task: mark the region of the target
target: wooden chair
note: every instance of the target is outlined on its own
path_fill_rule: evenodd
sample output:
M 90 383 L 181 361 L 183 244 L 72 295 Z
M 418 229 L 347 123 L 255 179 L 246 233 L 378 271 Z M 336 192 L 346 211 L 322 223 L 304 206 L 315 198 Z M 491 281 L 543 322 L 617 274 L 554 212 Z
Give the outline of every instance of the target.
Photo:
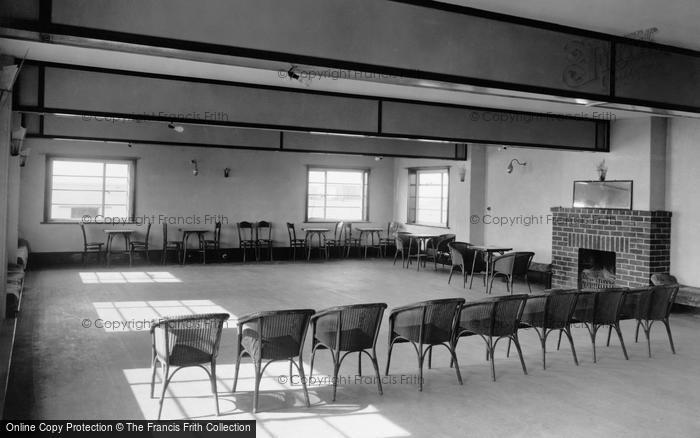
M 409 245 L 410 239 L 408 235 L 398 233 L 395 239 L 395 245 L 396 249 L 393 262 L 394 266 L 399 255 L 401 253 L 402 267 L 408 267 L 408 259 Z
M 387 229 L 387 233 L 386 237 L 381 237 L 379 244 L 385 258 L 387 254 L 389 247 L 395 245 L 395 241 L 398 231 L 400 227 L 400 223 L 392 221 L 388 223 Z
M 557 330 L 566 334 L 571 346 L 574 362 L 579 366 L 570 327 L 578 296 L 578 290 L 552 290 L 545 294 L 528 297 L 521 319 L 520 328 L 524 329 L 533 328 L 540 339 L 542 350 L 542 367 L 546 370 L 546 341 L 549 334 Z M 511 339 L 509 340 L 507 357 L 510 351 Z
M 299 239 L 296 234 L 295 227 L 293 223 L 286 223 L 289 238 L 290 250 L 290 257 L 294 262 L 296 259 L 296 249 L 299 248 L 303 250 L 305 256 L 307 249 L 307 243 L 306 239 Z
M 255 224 L 256 257 L 256 260 L 260 260 L 261 256 L 261 252 L 263 248 L 266 248 L 269 257 L 269 261 L 273 261 L 273 241 L 271 235 L 272 230 L 272 226 L 270 222 L 266 221 L 260 221 Z
M 256 241 L 254 233 L 254 226 L 251 222 L 243 221 L 237 223 L 237 228 L 239 240 L 239 247 L 242 252 L 242 257 L 244 264 L 246 261 L 246 254 L 248 249 L 252 249 L 255 254 L 256 250 Z
M 333 235 L 333 237 L 324 239 L 325 243 L 326 250 L 330 253 L 331 251 L 340 249 L 342 253 L 344 246 L 344 242 L 342 238 L 342 235 L 344 227 L 344 221 L 340 221 L 335 224 Z
M 365 353 L 370 359 L 375 371 L 379 394 L 383 395 L 376 354 L 376 343 L 383 314 L 388 305 L 384 303 L 373 303 L 334 307 L 323 310 L 311 316 L 312 334 L 312 352 L 310 366 L 309 379 L 312 375 L 315 355 L 318 349 L 326 349 L 330 351 L 333 362 L 333 402 L 336 398 L 338 373 L 341 365 L 346 356 L 354 352 L 358 353 L 358 375 L 362 376 L 362 354 Z
M 130 241 L 130 261 L 133 260 L 135 254 L 139 252 L 144 253 L 147 262 L 150 263 L 149 250 L 149 244 L 150 232 L 152 224 L 149 222 L 147 226 L 145 237 L 143 241 Z
M 84 223 L 80 223 L 81 233 L 82 233 L 83 241 L 82 262 L 84 266 L 87 264 L 89 254 L 97 254 L 98 264 L 101 262 L 102 256 L 102 249 L 105 243 L 101 242 L 88 242 Z
M 289 360 L 290 364 L 290 383 L 292 379 L 292 365 L 297 368 L 303 389 L 306 407 L 310 406 L 303 366 L 302 354 L 306 333 L 310 318 L 315 312 L 311 309 L 297 309 L 293 310 L 268 311 L 259 312 L 243 316 L 238 319 L 238 333 L 237 344 L 238 350 L 232 391 L 236 392 L 240 363 L 244 355 L 248 355 L 252 359 L 255 370 L 253 413 L 258 411 L 259 387 L 262 376 L 268 365 L 274 361 Z M 263 367 L 262 360 L 268 360 Z M 298 362 L 293 359 L 298 357 Z
M 167 223 L 163 223 L 163 232 L 162 234 L 163 238 L 161 258 L 161 264 L 166 264 L 168 251 L 175 251 L 178 259 L 178 263 L 181 263 L 182 253 L 182 242 L 178 240 L 168 240 L 168 234 Z
M 423 366 L 426 355 L 432 353 L 432 348 L 437 345 L 443 345 L 449 350 L 456 372 L 459 383 L 463 384 L 454 348 L 456 345 L 453 341 L 455 334 L 458 313 L 465 300 L 461 298 L 450 298 L 420 302 L 396 308 L 391 311 L 389 318 L 389 348 L 385 375 L 388 376 L 392 351 L 395 343 L 411 343 L 417 354 L 419 370 L 419 391 L 423 390 Z
M 456 351 L 457 342 L 461 337 L 477 335 L 481 337 L 486 344 L 486 358 L 491 361 L 491 372 L 493 381 L 496 381 L 494 352 L 498 341 L 504 338 L 514 341 L 524 374 L 528 375 L 518 338 L 518 332 L 521 316 L 528 297 L 527 294 L 494 297 L 477 301 L 469 302 L 463 305 L 459 314 L 458 325 L 453 340 L 453 347 Z
M 214 250 L 218 258 L 220 255 L 220 244 L 222 224 L 219 220 L 215 224 L 215 228 L 213 233 L 213 239 L 204 239 L 200 240 L 200 250 L 203 251 L 204 256 L 204 260 L 206 260 L 206 251 Z
M 344 223 L 344 237 L 343 246 L 345 250 L 345 256 L 346 258 L 350 256 L 350 253 L 353 248 L 356 248 L 358 252 L 358 257 L 362 257 L 362 243 L 358 237 L 353 237 L 352 232 L 352 223 Z
M 215 400 L 217 416 L 220 414 L 219 409 L 216 374 L 216 358 L 218 353 L 223 325 L 230 315 L 226 313 L 205 314 L 170 317 L 166 317 L 152 322 L 151 330 L 152 344 L 152 365 L 151 398 L 153 398 L 157 365 L 161 365 L 161 394 L 159 403 L 158 418 L 160 421 L 166 389 L 172 378 L 181 368 L 196 366 L 205 370 L 209 376 L 212 391 Z M 209 364 L 209 369 L 203 366 Z M 171 367 L 175 367 L 171 374 Z

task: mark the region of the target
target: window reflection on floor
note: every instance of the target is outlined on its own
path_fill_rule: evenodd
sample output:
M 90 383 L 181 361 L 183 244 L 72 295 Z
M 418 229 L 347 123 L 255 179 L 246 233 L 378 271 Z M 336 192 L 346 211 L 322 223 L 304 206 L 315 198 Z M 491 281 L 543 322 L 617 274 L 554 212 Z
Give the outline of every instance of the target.
M 83 284 L 103 284 L 126 283 L 180 283 L 183 281 L 166 271 L 146 272 L 122 272 L 106 271 L 104 272 L 80 272 L 79 275 Z
M 152 320 L 171 316 L 188 315 L 208 313 L 227 313 L 231 315 L 229 320 L 224 323 L 224 328 L 234 328 L 236 324 L 236 316 L 224 308 L 209 300 L 162 300 L 158 301 L 132 301 L 110 302 L 94 302 L 93 305 L 97 313 L 97 317 L 93 324 L 98 328 L 102 328 L 106 331 L 111 332 L 146 331 L 150 330 Z
M 331 391 L 330 380 L 327 375 L 313 373 L 318 380 L 329 384 L 309 386 L 310 409 L 305 406 L 301 384 L 292 385 L 286 380 L 282 383 L 279 376 L 288 376 L 289 370 L 287 361 L 274 362 L 265 370 L 260 387 L 260 412 L 252 414 L 254 378 L 253 365 L 249 360 L 241 363 L 237 392 L 231 393 L 234 364 L 217 364 L 217 382 L 221 416 L 221 420 L 256 420 L 258 437 L 290 436 L 292 430 L 294 436 L 316 436 L 349 438 L 370 436 L 381 438 L 412 436 L 411 434 L 384 416 L 379 408 L 371 404 L 344 403 L 340 400 L 330 403 Z M 163 407 L 162 419 L 216 419 L 216 411 L 208 377 L 203 370 L 193 367 L 183 369 L 174 376 L 166 391 Z M 155 398 L 150 398 L 151 369 L 147 368 L 124 369 L 124 375 L 142 412 L 145 419 L 157 419 L 160 375 L 156 377 Z M 305 362 L 305 369 L 309 370 L 309 364 Z M 374 385 L 369 385 L 371 391 L 375 390 Z

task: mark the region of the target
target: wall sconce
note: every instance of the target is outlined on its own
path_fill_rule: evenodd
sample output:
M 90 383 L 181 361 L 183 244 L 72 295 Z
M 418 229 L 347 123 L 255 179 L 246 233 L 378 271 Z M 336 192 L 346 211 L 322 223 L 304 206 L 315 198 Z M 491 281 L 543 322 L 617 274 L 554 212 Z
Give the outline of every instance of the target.
M 229 178 L 230 172 L 231 169 L 229 168 L 225 168 L 224 171 L 224 176 L 225 178 Z
M 192 159 L 191 162 L 193 164 L 193 168 L 192 172 L 194 176 L 197 176 L 199 172 L 198 169 L 198 164 L 197 160 Z
M 517 159 L 512 159 L 508 165 L 505 172 L 509 174 L 512 173 L 514 168 L 513 164 L 514 162 L 522 166 L 527 166 L 527 162 L 521 162 Z
M 20 151 L 19 156 L 20 160 L 19 163 L 20 167 L 25 167 L 30 151 L 30 148 L 24 148 L 24 149 Z
M 462 166 L 459 170 L 459 178 L 460 182 L 465 182 L 466 174 L 466 167 Z
M 184 132 L 184 127 L 180 125 L 175 125 L 175 124 L 171 122 L 167 125 L 168 127 L 168 128 L 173 130 L 178 133 L 180 133 Z
M 26 133 L 26 128 L 20 126 L 20 127 L 12 132 L 11 136 L 10 155 L 15 156 L 19 155 Z

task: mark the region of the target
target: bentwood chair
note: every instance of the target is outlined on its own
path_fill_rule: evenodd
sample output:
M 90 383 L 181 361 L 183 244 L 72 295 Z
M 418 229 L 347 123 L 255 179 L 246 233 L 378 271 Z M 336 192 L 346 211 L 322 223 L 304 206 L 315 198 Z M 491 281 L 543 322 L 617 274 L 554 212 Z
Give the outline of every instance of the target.
M 169 317 L 153 321 L 151 326 L 152 346 L 152 365 L 151 398 L 153 398 L 157 365 L 161 365 L 161 394 L 159 404 L 158 421 L 161 416 L 166 389 L 174 375 L 182 368 L 197 366 L 205 370 L 209 376 L 212 391 L 215 400 L 217 416 L 220 414 L 219 409 L 216 374 L 216 358 L 218 353 L 223 325 L 229 319 L 229 314 L 225 313 L 206 314 Z M 204 366 L 208 364 L 209 370 Z
M 452 241 L 447 244 L 450 253 L 451 265 L 450 273 L 448 279 L 448 285 L 450 282 L 453 274 L 456 269 L 459 269 L 463 278 L 463 287 L 466 288 L 466 285 L 468 273 L 468 268 L 471 268 L 471 263 L 466 263 L 468 256 L 467 251 L 470 245 L 469 243 Z
M 343 244 L 345 251 L 345 258 L 349 257 L 352 249 L 357 249 L 358 257 L 362 257 L 362 243 L 358 237 L 353 237 L 352 232 L 352 223 L 344 223 L 344 239 Z
M 139 252 L 143 253 L 145 257 L 146 261 L 150 263 L 149 252 L 149 244 L 150 232 L 152 224 L 149 221 L 147 228 L 145 236 L 143 241 L 130 241 L 130 261 L 133 260 L 134 255 Z
M 486 358 L 491 361 L 491 372 L 493 381 L 496 381 L 494 357 L 495 348 L 499 340 L 506 338 L 513 341 L 516 347 L 524 374 L 527 375 L 527 370 L 523 358 L 518 336 L 521 316 L 528 298 L 527 294 L 494 297 L 467 303 L 463 305 L 459 314 L 457 329 L 453 338 L 453 349 L 456 350 L 458 340 L 462 337 L 477 335 L 481 337 L 486 344 Z
M 100 263 L 102 256 L 102 248 L 105 244 L 102 242 L 88 242 L 84 223 L 80 223 L 80 226 L 83 239 L 83 244 L 82 261 L 83 265 L 87 264 L 89 254 L 96 254 L 98 263 Z
M 335 224 L 333 235 L 333 237 L 324 239 L 326 248 L 328 252 L 339 249 L 343 252 L 343 246 L 344 242 L 342 239 L 342 235 L 344 227 L 344 221 L 340 221 Z
M 671 310 L 679 290 L 680 285 L 674 284 L 659 285 L 654 287 L 649 296 L 649 301 L 646 313 L 642 315 L 642 318 L 638 319 L 635 340 L 636 342 L 638 338 L 639 327 L 643 327 L 647 340 L 649 357 L 651 357 L 650 338 L 650 331 L 652 326 L 655 321 L 661 321 L 665 325 L 672 353 L 675 354 L 675 349 L 671 331 L 669 318 Z
M 266 221 L 258 221 L 255 226 L 256 255 L 256 260 L 260 260 L 261 256 L 262 249 L 266 248 L 268 255 L 270 261 L 273 261 L 273 241 L 271 235 L 272 227 L 270 222 Z
M 388 252 L 389 247 L 395 245 L 395 241 L 400 225 L 398 222 L 393 221 L 388 223 L 387 229 L 387 233 L 386 237 L 380 238 L 379 244 L 385 258 Z
M 434 264 L 434 270 L 437 270 L 437 264 L 440 263 L 444 267 L 450 260 L 450 252 L 448 246 L 449 243 L 455 241 L 456 236 L 453 234 L 443 234 L 427 241 L 425 252 L 426 252 L 426 261 L 432 260 Z
M 296 234 L 295 227 L 293 223 L 286 223 L 289 238 L 290 250 L 290 257 L 294 262 L 296 259 L 296 252 L 297 248 L 302 249 L 304 257 L 306 255 L 307 247 L 307 243 L 306 239 L 299 239 Z
M 410 238 L 408 235 L 399 233 L 395 238 L 395 245 L 396 249 L 394 257 L 393 264 L 395 265 L 397 259 L 399 254 L 401 253 L 402 267 L 408 267 L 408 262 L 409 248 Z
M 243 221 L 237 223 L 237 228 L 239 240 L 239 247 L 242 252 L 242 257 L 244 264 L 246 261 L 246 254 L 248 249 L 253 250 L 254 254 L 256 251 L 256 240 L 254 234 L 254 226 L 251 222 Z
M 249 314 L 238 319 L 237 357 L 232 392 L 236 392 L 240 364 L 244 355 L 248 355 L 253 361 L 255 376 L 253 408 L 254 413 L 258 411 L 259 388 L 263 373 L 269 364 L 275 361 L 290 360 L 290 383 L 292 379 L 292 365 L 297 368 L 303 389 L 306 407 L 310 406 L 303 366 L 302 352 L 309 321 L 315 310 L 311 309 L 297 309 L 293 310 L 266 311 Z M 268 363 L 261 364 L 264 359 Z M 293 359 L 298 357 L 298 362 Z
M 455 344 L 453 340 L 455 335 L 457 316 L 462 305 L 466 301 L 462 298 L 449 298 L 415 303 L 392 309 L 389 318 L 389 347 L 385 375 L 389 374 L 391 355 L 394 345 L 398 343 L 411 343 L 417 354 L 419 373 L 419 391 L 423 390 L 423 365 L 427 354 L 431 354 L 434 346 L 441 345 L 447 348 L 454 363 L 458 381 L 462 385 L 462 380 L 455 352 Z
M 620 328 L 620 311 L 623 300 L 627 290 L 622 288 L 615 288 L 611 289 L 585 290 L 579 292 L 576 305 L 572 319 L 572 323 L 580 323 L 585 325 L 589 333 L 591 339 L 593 350 L 593 363 L 597 362 L 596 344 L 595 344 L 597 332 L 601 327 L 607 326 L 611 326 L 616 330 L 625 359 L 628 359 L 628 357 Z M 558 340 L 561 341 L 561 332 Z
M 370 303 L 335 307 L 323 310 L 311 316 L 312 336 L 312 352 L 310 365 L 309 378 L 312 376 L 315 356 L 316 352 L 321 349 L 326 349 L 330 351 L 333 363 L 333 402 L 336 398 L 338 373 L 341 365 L 346 356 L 352 353 L 358 353 L 358 375 L 362 376 L 362 354 L 365 353 L 370 359 L 375 371 L 379 395 L 383 394 L 376 353 L 376 343 L 384 311 L 388 306 L 384 303 Z
M 218 258 L 219 256 L 220 244 L 222 224 L 219 220 L 215 224 L 213 239 L 206 239 L 200 240 L 201 249 L 205 254 L 207 250 L 214 250 Z M 204 258 L 206 261 L 206 253 Z
M 570 344 L 575 365 L 579 365 L 570 328 L 571 322 L 576 305 L 578 290 L 552 290 L 542 295 L 528 296 L 521 319 L 520 328 L 524 329 L 533 328 L 539 337 L 542 348 L 542 367 L 546 370 L 546 345 L 547 337 L 554 331 L 562 331 L 566 334 Z M 511 342 L 509 338 L 508 351 L 509 356 Z
M 182 242 L 178 240 L 168 240 L 168 232 L 167 223 L 163 223 L 163 231 L 162 236 L 163 238 L 161 258 L 161 264 L 166 264 L 168 251 L 175 251 L 177 256 L 178 262 L 179 263 L 181 262 L 182 252 Z

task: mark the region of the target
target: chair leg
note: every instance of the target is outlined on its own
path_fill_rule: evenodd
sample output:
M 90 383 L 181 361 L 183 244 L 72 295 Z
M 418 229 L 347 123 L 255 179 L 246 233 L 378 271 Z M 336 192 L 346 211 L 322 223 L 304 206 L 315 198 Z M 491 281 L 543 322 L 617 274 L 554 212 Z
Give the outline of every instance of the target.
M 460 385 L 463 385 L 463 382 L 457 359 L 456 354 L 454 350 L 455 349 L 450 346 L 448 346 L 451 356 L 451 361 L 454 365 L 458 381 Z
M 639 329 L 641 324 L 642 324 L 641 320 L 637 320 L 637 323 L 635 333 L 635 343 L 638 342 Z
M 531 287 L 528 276 L 526 275 L 525 277 L 529 292 L 530 295 L 532 292 Z
M 379 395 L 383 395 L 383 391 L 381 383 L 381 378 L 376 357 L 376 353 L 374 350 L 370 356 L 374 368 L 377 381 Z
M 559 332 L 558 340 L 557 345 L 557 351 L 559 351 L 561 342 L 562 334 L 563 329 L 560 329 Z
M 385 371 L 385 376 L 388 376 L 389 374 L 390 363 L 392 351 L 393 349 L 393 344 L 390 339 L 389 345 L 389 349 L 387 355 L 387 361 Z
M 217 416 L 221 415 L 220 414 L 219 402 L 218 397 L 218 393 L 216 377 L 216 365 L 215 361 L 211 361 L 211 371 L 210 376 L 212 391 L 215 400 L 215 404 Z
M 358 352 L 358 375 L 361 376 L 362 376 L 362 351 Z
M 619 322 L 614 325 L 615 329 L 619 338 L 623 353 L 626 360 L 629 360 L 625 345 L 623 339 L 621 331 L 619 326 Z
M 332 383 L 333 387 L 332 400 L 334 402 L 336 401 L 338 373 L 339 373 L 340 364 L 339 351 L 336 356 L 336 353 L 332 353 L 334 358 L 333 360 L 334 364 L 333 369 L 333 378 Z
M 315 349 L 312 347 L 310 363 L 309 379 L 311 379 L 313 374 L 314 361 L 315 357 L 316 349 Z
M 259 394 L 259 388 L 261 381 L 262 374 L 261 369 L 260 363 L 255 363 L 255 383 L 254 392 L 253 409 L 253 413 L 257 413 L 258 408 Z
M 647 325 L 646 323 L 643 327 L 644 332 L 647 340 L 648 350 L 648 356 L 651 358 L 650 336 L 650 334 L 651 324 Z
M 451 280 L 454 270 L 455 266 L 452 266 L 449 274 L 448 280 L 448 284 L 450 284 Z
M 667 318 L 663 320 L 664 325 L 665 325 L 670 344 L 671 349 L 673 354 L 676 354 L 670 326 L 670 323 L 668 318 Z
M 431 369 L 432 367 L 432 352 L 433 350 L 432 345 L 428 347 L 428 369 Z
M 420 347 L 418 351 L 418 355 L 419 377 L 419 391 L 422 392 L 423 386 L 423 368 L 424 356 L 422 350 L 422 345 L 420 345 Z
M 514 341 L 519 357 L 524 374 L 527 375 L 527 371 L 525 363 L 523 357 L 517 333 L 516 331 L 513 336 Z M 544 349 L 543 347 L 543 351 L 544 353 Z
M 570 343 L 575 364 L 578 366 L 579 364 L 576 353 L 573 340 L 570 329 L 570 326 L 567 326 L 564 330 Z M 561 330 L 560 332 L 560 340 L 561 338 Z
M 167 387 L 169 382 L 168 378 L 169 372 L 169 367 L 168 365 L 164 365 L 164 369 L 162 379 L 162 387 L 160 399 L 159 401 L 158 420 L 162 419 L 161 418 L 162 411 L 164 398 Z
M 593 356 L 593 362 L 595 363 L 597 362 L 596 351 L 596 345 L 595 343 L 597 331 L 599 327 L 594 325 L 592 328 L 587 325 L 589 324 L 586 324 L 587 329 L 588 329 L 592 344 Z
M 303 361 L 301 356 L 299 356 L 299 362 L 297 366 L 299 373 L 305 398 L 305 401 L 306 407 L 310 407 L 310 402 L 306 383 L 306 379 L 304 373 L 303 365 Z
M 232 392 L 236 392 L 237 383 L 239 372 L 240 362 L 243 356 L 239 354 L 236 361 L 234 376 L 233 384 L 232 388 Z
M 155 356 L 154 355 L 152 362 L 152 376 L 150 388 L 150 397 L 153 398 L 154 396 L 155 379 L 156 375 L 156 369 L 157 361 Z
M 607 339 L 606 346 L 609 347 L 610 345 L 610 341 L 612 330 L 612 324 L 609 328 Z
M 489 336 L 487 350 L 487 358 L 490 357 L 491 367 L 492 381 L 496 381 L 495 369 L 495 365 L 494 350 L 492 338 L 493 337 Z

